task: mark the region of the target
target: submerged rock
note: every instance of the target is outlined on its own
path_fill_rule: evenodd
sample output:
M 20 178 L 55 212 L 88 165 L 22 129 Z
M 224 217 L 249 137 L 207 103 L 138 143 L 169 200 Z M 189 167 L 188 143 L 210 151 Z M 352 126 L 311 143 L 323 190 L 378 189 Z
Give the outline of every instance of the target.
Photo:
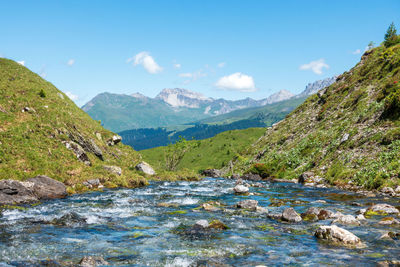
M 281 219 L 284 221 L 293 222 L 298 222 L 302 221 L 302 219 L 300 215 L 292 208 L 287 208 L 283 211 Z
M 235 193 L 239 194 L 243 194 L 248 192 L 249 190 L 249 188 L 243 185 L 239 184 L 237 185 L 236 185 L 233 189 Z
M 384 225 L 396 225 L 400 224 L 400 221 L 395 219 L 396 218 L 390 217 L 386 217 L 382 219 L 379 223 L 379 224 Z
M 76 226 L 85 225 L 87 222 L 87 220 L 83 217 L 75 212 L 71 212 L 64 215 L 59 218 L 53 220 L 51 223 L 55 225 L 64 226 Z
M 142 162 L 135 166 L 135 167 L 137 170 L 142 172 L 148 175 L 155 175 L 156 173 L 152 167 L 151 166 L 151 165 L 143 161 Z
M 86 267 L 91 267 L 108 265 L 110 264 L 101 257 L 99 256 L 84 256 L 79 263 L 79 266 Z
M 352 233 L 346 230 L 335 225 L 330 225 L 332 226 L 319 226 L 315 233 L 315 236 L 320 239 L 325 240 L 332 242 L 336 244 L 346 245 L 357 246 L 361 246 L 362 244 L 361 240 L 356 236 Z
M 237 203 L 236 206 L 237 208 L 248 209 L 253 209 L 255 210 L 258 204 L 258 201 L 257 200 L 253 200 L 247 199 L 248 200 L 244 200 Z

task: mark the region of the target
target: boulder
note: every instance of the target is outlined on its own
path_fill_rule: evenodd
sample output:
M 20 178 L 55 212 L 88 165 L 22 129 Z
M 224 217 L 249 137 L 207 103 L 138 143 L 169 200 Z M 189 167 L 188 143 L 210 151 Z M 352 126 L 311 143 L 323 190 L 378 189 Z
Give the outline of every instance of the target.
M 85 267 L 89 267 L 102 266 L 108 265 L 110 264 L 101 257 L 99 256 L 84 256 L 79 263 L 79 266 Z
M 200 220 L 196 221 L 196 222 L 193 227 L 196 228 L 208 228 L 209 226 L 209 224 L 207 220 Z
M 135 167 L 137 170 L 142 172 L 148 175 L 155 175 L 156 173 L 152 167 L 147 163 L 143 161 L 142 162 L 136 165 Z
M 303 184 L 308 180 L 314 176 L 314 173 L 312 172 L 305 172 L 301 174 L 298 179 L 298 183 L 302 183 Z
M 102 151 L 96 144 L 93 139 L 87 138 L 85 138 L 74 126 L 74 131 L 70 131 L 67 133 L 71 140 L 76 143 L 80 145 L 83 149 L 83 150 L 87 152 L 92 153 L 98 157 L 99 159 L 103 160 L 103 155 Z
M 369 208 L 368 208 L 366 212 L 367 214 L 373 212 L 371 213 L 386 214 L 399 214 L 400 212 L 398 209 L 391 205 L 387 204 L 376 204 Z
M 83 217 L 75 212 L 71 212 L 62 216 L 51 221 L 52 224 L 60 226 L 69 226 L 69 227 L 86 225 L 88 223 L 87 222 L 86 218 Z
M 113 137 L 108 140 L 107 141 L 107 145 L 109 146 L 113 146 L 121 142 L 122 141 L 122 137 L 118 135 L 114 135 Z
M 99 179 L 98 178 L 96 179 L 91 179 L 84 182 L 83 181 L 83 185 L 87 186 L 87 187 L 91 188 L 96 187 L 94 188 L 100 187 L 101 184 Z
M 235 193 L 239 194 L 243 194 L 248 192 L 249 190 L 249 188 L 243 185 L 239 184 L 237 185 L 236 185 L 233 189 Z
M 245 174 L 241 176 L 241 179 L 253 181 L 258 181 L 262 180 L 262 177 L 259 175 L 258 174 L 248 173 L 249 174 Z
M 263 207 L 257 206 L 256 208 L 256 212 L 259 213 L 268 214 L 269 213 L 268 209 Z
M 220 170 L 216 169 L 206 169 L 201 172 L 201 175 L 208 177 L 217 178 L 222 176 L 222 172 Z
M 349 225 L 360 225 L 360 223 L 354 216 L 350 215 L 344 215 L 335 219 L 332 223 L 333 224 L 338 223 L 336 224 Z
M 28 179 L 27 181 L 33 183 L 33 190 L 35 195 L 40 199 L 52 199 L 63 198 L 67 196 L 66 186 L 62 183 L 49 177 L 42 175 L 40 175 L 33 178 Z
M 362 245 L 362 243 L 360 239 L 352 233 L 346 230 L 335 225 L 330 225 L 332 226 L 321 226 L 316 230 L 315 235 L 318 239 L 326 240 L 334 243 L 337 244 L 343 245 L 358 246 Z
M 379 224 L 384 225 L 396 225 L 400 224 L 400 221 L 395 219 L 396 218 L 390 217 L 386 217 L 382 219 L 379 223 Z
M 395 190 L 396 193 L 400 194 L 400 185 L 396 187 Z
M 122 175 L 122 169 L 120 167 L 116 166 L 109 166 L 106 165 L 102 167 L 109 172 L 117 175 L 120 176 Z
M 318 216 L 320 212 L 320 208 L 314 207 L 310 207 L 307 211 L 301 214 L 302 219 L 308 221 L 316 221 L 318 220 Z
M 388 195 L 393 196 L 397 195 L 396 194 L 395 190 L 393 188 L 389 187 L 385 187 L 381 189 L 381 192 Z
M 22 204 L 27 203 L 39 201 L 38 197 L 34 193 L 32 189 L 34 183 L 29 183 L 12 180 L 0 180 L 0 204 L 3 205 Z
M 68 149 L 74 152 L 77 158 L 81 161 L 88 166 L 91 166 L 91 163 L 89 158 L 83 148 L 78 144 L 72 141 L 63 141 L 63 143 L 66 147 Z
M 251 209 L 256 210 L 257 204 L 258 206 L 258 202 L 257 200 L 253 200 L 247 199 L 248 200 L 244 200 L 237 203 L 236 206 L 238 208 L 247 209 Z
M 302 221 L 302 219 L 300 215 L 292 208 L 287 208 L 283 211 L 281 219 L 284 221 L 293 222 L 298 222 Z
M 318 219 L 321 220 L 325 220 L 331 218 L 332 218 L 333 214 L 334 216 L 333 212 L 332 212 L 329 210 L 321 209 L 318 215 Z

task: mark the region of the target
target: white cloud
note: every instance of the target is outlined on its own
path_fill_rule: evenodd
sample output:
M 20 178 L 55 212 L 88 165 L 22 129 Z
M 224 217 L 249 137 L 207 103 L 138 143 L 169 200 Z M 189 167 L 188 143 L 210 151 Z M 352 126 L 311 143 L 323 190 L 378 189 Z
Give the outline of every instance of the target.
M 181 73 L 177 75 L 180 77 L 191 78 L 193 77 L 193 74 L 191 73 Z
M 253 77 L 238 72 L 227 76 L 222 77 L 216 82 L 215 86 L 216 86 L 222 89 L 239 91 L 242 92 L 253 92 L 257 90 L 257 89 L 254 82 Z
M 184 84 L 187 84 L 194 81 L 198 80 L 199 78 L 206 77 L 208 74 L 204 72 L 201 69 L 197 71 L 192 73 L 182 73 L 178 74 L 178 76 L 184 78 L 188 78 L 188 80 L 186 80 L 185 79 Z
M 222 68 L 226 66 L 226 62 L 222 62 L 217 65 L 219 68 Z
M 307 64 L 302 65 L 300 66 L 300 70 L 311 70 L 315 73 L 319 75 L 323 73 L 322 72 L 323 68 L 329 69 L 330 66 L 327 64 L 326 64 L 324 59 L 318 59 L 320 60 L 313 61 Z
M 145 68 L 146 71 L 152 74 L 155 74 L 160 72 L 164 69 L 158 65 L 153 58 L 148 52 L 146 52 L 144 51 L 139 53 L 133 57 L 128 59 L 127 62 L 129 62 L 133 61 L 133 64 L 134 66 L 141 65 Z
M 74 65 L 75 61 L 75 59 L 70 59 L 69 61 L 68 59 L 67 65 L 70 66 Z
M 178 69 L 181 68 L 181 64 L 177 63 L 175 63 L 173 64 L 174 68 Z
M 73 94 L 74 93 L 69 92 L 65 92 L 65 93 L 70 99 L 74 101 L 77 100 L 78 100 L 79 97 L 78 96 Z
M 17 63 L 23 66 L 25 66 L 25 61 L 24 60 L 22 61 L 17 61 Z
M 355 55 L 362 53 L 361 52 L 361 50 L 360 49 L 356 49 L 356 50 L 351 53 Z

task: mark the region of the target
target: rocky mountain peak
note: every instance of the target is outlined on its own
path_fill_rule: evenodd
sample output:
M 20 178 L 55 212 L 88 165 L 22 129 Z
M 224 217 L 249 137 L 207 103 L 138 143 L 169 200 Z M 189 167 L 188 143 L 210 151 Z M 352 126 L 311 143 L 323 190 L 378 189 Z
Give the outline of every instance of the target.
M 185 89 L 179 88 L 175 88 L 171 89 L 167 88 L 161 91 L 156 97 L 156 99 L 159 99 L 169 104 L 174 107 L 183 107 L 198 108 L 202 103 L 206 102 L 210 102 L 214 99 L 207 97 L 200 93 L 195 92 Z

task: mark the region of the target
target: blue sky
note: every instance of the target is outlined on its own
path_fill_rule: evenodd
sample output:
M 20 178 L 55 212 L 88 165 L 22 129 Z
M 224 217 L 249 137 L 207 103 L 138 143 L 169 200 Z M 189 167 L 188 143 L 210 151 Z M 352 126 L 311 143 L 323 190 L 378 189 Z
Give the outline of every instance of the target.
M 400 1 L 337 1 L 233 1 L 150 1 L 10 1 L 0 1 L 0 56 L 23 62 L 28 68 L 41 75 L 65 92 L 70 93 L 78 105 L 82 105 L 97 94 L 105 91 L 128 94 L 138 92 L 153 97 L 163 88 L 186 88 L 216 98 L 238 99 L 248 97 L 259 99 L 283 89 L 298 93 L 310 82 L 342 73 L 356 64 L 365 48 L 370 41 L 380 44 L 387 28 L 392 21 L 400 28 Z

